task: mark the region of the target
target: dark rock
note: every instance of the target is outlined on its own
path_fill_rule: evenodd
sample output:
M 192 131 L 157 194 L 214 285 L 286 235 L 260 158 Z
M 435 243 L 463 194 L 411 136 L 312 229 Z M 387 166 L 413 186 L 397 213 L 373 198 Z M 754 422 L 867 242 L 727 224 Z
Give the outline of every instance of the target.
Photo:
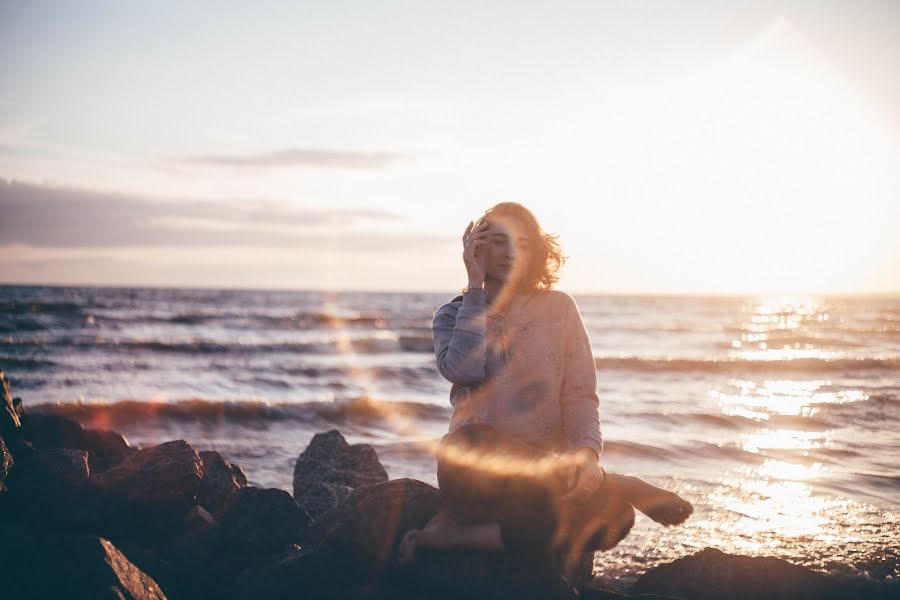
M 89 477 L 90 471 L 87 452 L 83 450 L 75 450 L 63 448 L 40 449 L 36 453 L 37 464 L 47 476 L 72 483 L 83 481 Z
M 727 554 L 715 548 L 706 548 L 697 553 L 654 568 L 640 577 L 635 586 L 635 592 L 643 593 L 665 594 L 689 600 L 710 600 L 724 598 L 739 600 L 822 599 L 887 597 L 887 589 L 870 582 L 854 582 L 836 579 L 775 557 L 751 557 Z
M 466 550 L 456 550 L 428 551 L 424 549 L 416 552 L 416 561 L 411 568 L 399 570 L 391 577 L 396 581 L 403 581 L 409 587 L 421 589 L 434 589 L 455 590 L 457 597 L 498 599 L 514 597 L 530 597 L 548 600 L 567 600 L 579 597 L 574 587 L 563 577 L 561 565 L 551 560 L 536 560 L 504 553 Z
M 295 463 L 293 481 L 294 497 L 315 519 L 335 508 L 347 496 L 347 488 L 352 489 L 389 481 L 387 473 L 379 461 L 375 450 L 368 444 L 349 445 L 341 434 L 335 429 L 324 433 L 317 433 Z
M 158 600 L 166 597 L 155 581 L 137 567 L 114 545 L 106 539 L 89 536 L 75 536 L 26 528 L 20 523 L 5 524 L 0 536 L 0 560 L 10 576 L 3 578 L 3 596 L 7 598 L 96 598 L 148 600 Z
M 302 491 L 297 498 L 298 489 L 295 487 L 295 497 L 298 501 L 310 514 L 315 519 L 320 518 L 340 505 L 352 492 L 353 488 L 347 485 L 317 481 L 302 484 Z M 295 486 L 297 485 L 297 478 L 295 477 Z
M 176 440 L 140 450 L 110 470 L 91 476 L 91 484 L 110 495 L 129 500 L 141 505 L 156 507 L 178 515 L 179 519 L 196 503 L 202 471 L 202 463 L 196 450 L 184 440 Z
M 260 557 L 284 550 L 297 536 L 300 530 L 308 525 L 312 520 L 306 511 L 295 502 L 291 495 L 283 490 L 271 488 L 244 487 L 238 490 L 231 498 L 221 520 L 220 552 L 238 555 L 255 554 Z
M 200 456 L 202 463 L 203 475 L 199 486 L 198 501 L 215 519 L 220 519 L 223 515 L 229 501 L 234 493 L 241 488 L 247 486 L 247 479 L 239 466 L 226 462 L 217 451 L 201 451 Z
M 14 463 L 12 455 L 6 445 L 4 439 L 0 436 L 0 492 L 6 491 L 5 483 L 4 483 Z
M 201 506 L 197 505 L 192 508 L 185 517 L 182 532 L 167 551 L 167 555 L 171 557 L 179 566 L 192 568 L 203 565 L 210 560 L 216 548 L 219 538 L 219 527 L 213 516 Z
M 622 594 L 591 585 L 589 585 L 584 588 L 579 590 L 578 600 L 680 600 L 673 597 L 654 594 Z
M 429 485 L 412 479 L 401 479 L 358 488 L 339 506 L 303 532 L 299 540 L 299 545 L 246 572 L 241 582 L 249 595 L 276 597 L 289 595 L 302 588 L 306 596 L 315 598 L 339 597 L 337 587 L 346 592 L 354 586 L 376 582 L 390 572 L 389 563 L 396 554 L 396 548 L 404 533 L 412 528 L 421 528 L 437 513 L 441 504 L 440 491 Z
M 408 530 L 422 528 L 440 509 L 442 502 L 439 490 L 423 482 L 412 479 L 399 479 L 355 489 L 338 508 L 327 515 L 304 535 L 303 541 L 316 547 L 318 552 L 338 557 L 345 571 L 366 581 L 372 581 L 395 556 L 399 542 Z
M 21 427 L 21 401 L 16 403 L 11 395 L 10 382 L 0 370 L 0 436 L 9 440 L 16 435 Z
M 195 504 L 200 478 L 200 460 L 195 450 L 184 441 L 176 441 L 145 449 L 107 471 L 85 477 L 85 451 L 58 449 L 33 450 L 26 446 L 16 453 L 16 466 L 8 481 L 10 499 L 24 516 L 47 527 L 59 527 L 109 538 L 117 542 L 125 541 L 146 543 L 179 534 L 185 513 Z
M 425 526 L 441 507 L 441 493 L 432 486 L 413 479 L 398 479 L 355 489 L 342 504 L 304 532 L 300 540 L 301 548 L 288 552 L 251 574 L 250 579 L 255 587 L 271 594 L 285 593 L 303 582 L 333 587 L 336 581 L 347 585 L 373 582 L 381 577 L 394 557 L 400 540 L 408 530 Z
M 94 471 L 102 471 L 116 465 L 136 452 L 120 434 L 110 431 L 86 429 L 73 420 L 56 415 L 29 414 L 22 414 L 22 433 L 25 438 L 31 441 L 36 449 L 47 448 L 64 448 L 87 451 L 97 459 L 91 466 Z

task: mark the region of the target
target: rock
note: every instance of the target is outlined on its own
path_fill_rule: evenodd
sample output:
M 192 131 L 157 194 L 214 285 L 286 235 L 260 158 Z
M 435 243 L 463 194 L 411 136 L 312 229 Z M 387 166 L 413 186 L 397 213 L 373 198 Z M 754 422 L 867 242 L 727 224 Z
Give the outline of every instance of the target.
M 10 576 L 3 578 L 3 597 L 17 598 L 96 598 L 146 600 L 162 600 L 166 597 L 155 581 L 129 561 L 123 553 L 107 539 L 90 536 L 79 536 L 22 529 L 19 523 L 0 534 L 0 559 Z
M 371 581 L 396 554 L 397 548 L 402 537 L 408 530 L 422 528 L 440 509 L 442 502 L 439 490 L 423 482 L 412 479 L 399 479 L 355 489 L 338 508 L 330 513 L 310 530 L 303 540 L 316 546 L 317 551 L 339 557 L 346 572 L 360 577 L 362 581 Z
M 185 514 L 196 504 L 203 465 L 196 450 L 182 439 L 143 449 L 107 471 L 89 477 L 78 520 L 80 528 L 105 533 L 114 539 L 145 542 L 179 535 Z
M 12 455 L 6 445 L 4 439 L 0 436 L 0 493 L 6 491 L 5 481 L 14 463 Z
M 242 583 L 248 596 L 276 597 L 287 596 L 303 588 L 305 597 L 322 598 L 339 597 L 338 590 L 348 591 L 352 586 L 375 582 L 388 572 L 388 562 L 395 556 L 397 544 L 407 530 L 422 527 L 436 514 L 441 504 L 440 492 L 430 485 L 411 479 L 401 479 L 358 488 L 339 506 L 303 532 L 298 541 L 300 545 L 254 567 L 244 574 Z
M 215 550 L 218 542 L 219 527 L 214 517 L 201 506 L 197 505 L 190 510 L 185 517 L 182 533 L 165 553 L 181 566 L 191 568 L 203 565 L 209 561 Z
M 479 598 L 493 598 L 530 597 L 548 600 L 567 600 L 579 597 L 573 586 L 564 578 L 560 564 L 547 560 L 532 560 L 503 553 L 466 550 L 452 550 L 430 551 L 425 549 L 417 551 L 415 564 L 410 568 L 399 571 L 392 579 L 406 582 L 407 587 L 422 589 L 447 589 L 456 591 L 456 597 Z
M 84 481 L 89 477 L 90 471 L 87 452 L 83 450 L 74 450 L 63 448 L 50 448 L 36 451 L 36 457 L 37 463 L 46 476 L 72 483 Z
M 229 501 L 234 493 L 241 488 L 247 486 L 247 480 L 240 467 L 226 462 L 217 451 L 201 451 L 200 455 L 203 472 L 198 491 L 198 501 L 216 520 L 221 518 Z
M 20 399 L 12 399 L 11 393 L 10 382 L 0 370 L 0 436 L 9 440 L 18 433 L 21 426 L 21 403 Z
M 635 592 L 671 595 L 688 600 L 710 600 L 722 598 L 737 600 L 756 600 L 762 598 L 769 600 L 791 599 L 870 598 L 881 597 L 887 590 L 870 583 L 839 580 L 775 557 L 751 557 L 727 554 L 715 548 L 706 548 L 697 553 L 654 568 L 640 577 L 635 586 Z
M 375 450 L 368 444 L 349 445 L 341 434 L 335 429 L 324 433 L 317 433 L 295 463 L 293 480 L 294 498 L 316 519 L 333 509 L 347 496 L 348 490 L 389 481 L 386 471 L 379 461 Z
M 295 497 L 300 505 L 304 507 L 315 520 L 320 518 L 336 508 L 351 494 L 353 488 L 347 485 L 317 481 L 302 484 L 302 492 L 297 496 L 298 491 L 295 487 Z M 295 476 L 295 486 L 298 484 Z
M 31 441 L 36 449 L 45 448 L 64 448 L 88 451 L 96 460 L 92 461 L 92 470 L 101 471 L 111 468 L 132 455 L 136 450 L 130 447 L 120 434 L 111 431 L 84 429 L 78 422 L 56 415 L 26 414 L 22 416 L 22 433 L 25 438 Z
M 221 519 L 220 552 L 241 555 L 255 554 L 260 557 L 284 550 L 312 520 L 306 511 L 295 502 L 291 495 L 283 490 L 271 488 L 244 487 L 238 490 L 232 497 Z
M 176 440 L 141 450 L 107 471 L 91 476 L 91 483 L 108 494 L 127 499 L 142 505 L 162 508 L 178 514 L 179 520 L 196 503 L 202 471 L 202 463 L 196 450 L 184 440 Z

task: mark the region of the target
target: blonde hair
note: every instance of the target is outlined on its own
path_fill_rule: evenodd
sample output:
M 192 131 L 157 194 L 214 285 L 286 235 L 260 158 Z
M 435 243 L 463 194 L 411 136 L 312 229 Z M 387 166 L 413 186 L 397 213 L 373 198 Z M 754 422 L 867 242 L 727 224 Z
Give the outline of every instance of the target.
M 562 254 L 561 247 L 557 240 L 559 236 L 545 232 L 534 214 L 521 204 L 514 202 L 502 202 L 486 210 L 479 222 L 486 220 L 490 221 L 498 217 L 513 218 L 524 227 L 524 231 L 528 238 L 529 259 L 527 263 L 527 268 L 520 280 L 518 286 L 520 290 L 526 291 L 543 289 L 550 290 L 559 278 L 557 274 L 566 261 L 568 257 Z

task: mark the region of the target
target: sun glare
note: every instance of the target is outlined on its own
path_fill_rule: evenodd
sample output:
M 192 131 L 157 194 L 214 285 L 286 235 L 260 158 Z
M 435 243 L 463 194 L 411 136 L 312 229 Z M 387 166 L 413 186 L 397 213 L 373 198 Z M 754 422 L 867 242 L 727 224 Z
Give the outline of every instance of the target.
M 796 293 L 870 289 L 888 274 L 884 250 L 894 244 L 890 215 L 897 215 L 893 200 L 900 188 L 897 176 L 900 154 L 871 109 L 804 34 L 785 19 L 774 22 L 739 52 L 688 76 L 664 82 L 623 82 L 602 86 L 588 101 L 579 100 L 569 107 L 572 125 L 565 168 L 579 183 L 589 177 L 603 196 L 569 215 L 565 227 L 594 244 L 598 237 L 594 229 L 606 223 L 628 223 L 627 251 L 635 271 L 668 288 L 717 293 Z M 622 234 L 610 230 L 613 239 Z

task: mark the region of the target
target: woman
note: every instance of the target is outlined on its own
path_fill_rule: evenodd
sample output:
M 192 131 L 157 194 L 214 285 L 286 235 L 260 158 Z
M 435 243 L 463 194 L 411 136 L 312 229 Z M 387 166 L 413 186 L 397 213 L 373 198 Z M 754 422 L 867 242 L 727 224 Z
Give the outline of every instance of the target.
M 417 547 L 462 548 L 503 551 L 534 557 L 574 557 L 583 552 L 611 548 L 624 538 L 634 522 L 634 507 L 666 526 L 682 522 L 693 510 L 681 497 L 634 477 L 604 472 L 598 460 L 602 451 L 596 369 L 588 336 L 573 297 L 552 287 L 565 260 L 555 237 L 544 232 L 534 215 L 520 204 L 508 202 L 491 207 L 477 223 L 470 222 L 463 236 L 463 256 L 469 283 L 454 300 L 440 307 L 434 315 L 433 333 L 437 363 L 441 374 L 454 384 L 449 395 L 453 410 L 448 433 L 436 447 L 439 484 L 446 506 L 424 529 L 407 532 L 400 544 L 399 561 L 412 562 Z

